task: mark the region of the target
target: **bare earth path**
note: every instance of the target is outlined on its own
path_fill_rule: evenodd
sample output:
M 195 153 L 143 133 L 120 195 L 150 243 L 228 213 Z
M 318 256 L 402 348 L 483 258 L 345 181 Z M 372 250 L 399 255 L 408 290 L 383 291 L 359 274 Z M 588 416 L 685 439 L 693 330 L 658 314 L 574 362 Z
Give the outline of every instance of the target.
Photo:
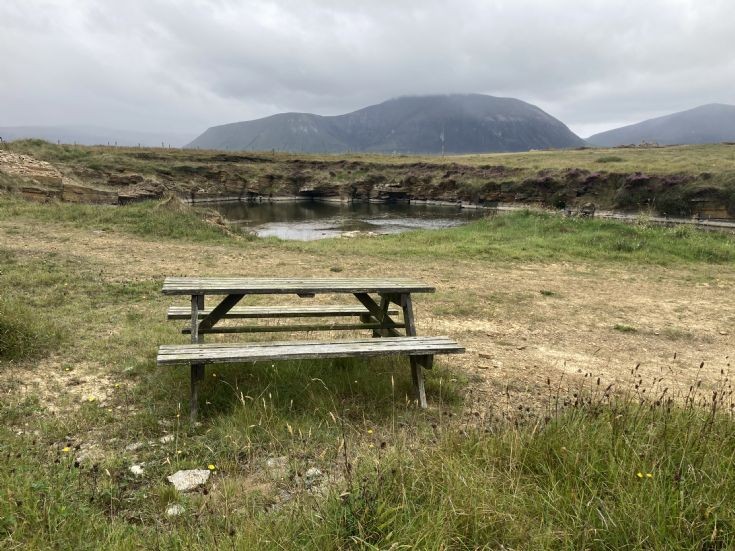
M 664 379 L 660 386 L 684 392 L 700 378 L 712 383 L 728 372 L 735 349 L 735 272 L 727 266 L 646 267 L 617 264 L 554 263 L 502 263 L 413 259 L 409 261 L 388 261 L 389 272 L 396 276 L 409 273 L 438 287 L 437 295 L 416 297 L 419 334 L 447 334 L 467 346 L 468 354 L 443 360 L 469 380 L 473 407 L 481 409 L 503 399 L 507 387 L 537 403 L 545 398 L 547 381 L 569 385 L 614 385 L 632 390 L 631 369 L 640 364 L 636 376 L 649 383 L 658 376 Z M 356 254 L 345 257 L 319 257 L 277 246 L 258 245 L 256 255 L 248 244 L 212 245 L 142 239 L 113 232 L 83 230 L 55 224 L 29 223 L 0 220 L 0 246 L 23 257 L 41 259 L 50 254 L 101 267 L 100 277 L 109 282 L 161 281 L 165 275 L 329 276 L 331 267 L 340 267 L 342 277 L 387 274 L 385 261 Z M 106 375 L 102 364 L 86 366 L 86 386 L 78 392 L 96 392 L 96 379 L 102 386 Z M 45 385 L 43 370 L 38 370 L 36 384 Z M 115 331 L 114 324 L 100 329 L 102 333 Z

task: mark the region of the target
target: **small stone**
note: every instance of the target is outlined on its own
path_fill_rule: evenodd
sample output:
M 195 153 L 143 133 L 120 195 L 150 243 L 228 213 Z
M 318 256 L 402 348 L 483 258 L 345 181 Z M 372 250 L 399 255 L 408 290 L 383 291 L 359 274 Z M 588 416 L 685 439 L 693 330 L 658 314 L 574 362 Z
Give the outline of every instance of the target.
M 94 444 L 85 443 L 80 446 L 79 451 L 75 459 L 75 464 L 80 465 L 90 463 L 92 463 L 99 458 L 100 453 Z
M 282 468 L 286 466 L 288 462 L 288 457 L 284 456 L 279 456 L 281 457 L 268 458 L 265 463 L 266 463 L 266 467 L 273 469 L 278 468 Z
M 130 444 L 125 447 L 125 451 L 126 451 L 130 452 L 135 451 L 143 447 L 144 444 L 141 442 L 136 442 Z
M 177 491 L 184 492 L 189 491 L 206 484 L 211 474 L 209 470 L 205 469 L 194 469 L 190 470 L 181 470 L 167 477 L 167 480 L 173 484 Z
M 169 517 L 174 517 L 184 513 L 185 511 L 184 507 L 178 504 L 172 504 L 167 507 L 165 514 Z
M 141 476 L 145 473 L 144 472 L 143 464 L 134 464 L 129 468 L 130 472 L 137 476 Z
M 478 353 L 479 357 L 481 358 L 488 359 L 492 359 L 492 355 L 487 353 Z
M 159 442 L 165 444 L 165 443 L 169 443 L 174 441 L 175 437 L 173 434 L 168 434 L 159 438 Z
M 281 456 L 279 457 L 266 458 L 265 465 L 269 472 L 270 477 L 275 480 L 283 479 L 288 473 L 288 456 Z
M 310 467 L 304 475 L 304 480 L 306 488 L 309 489 L 313 487 L 316 483 L 323 475 L 322 471 L 315 467 Z

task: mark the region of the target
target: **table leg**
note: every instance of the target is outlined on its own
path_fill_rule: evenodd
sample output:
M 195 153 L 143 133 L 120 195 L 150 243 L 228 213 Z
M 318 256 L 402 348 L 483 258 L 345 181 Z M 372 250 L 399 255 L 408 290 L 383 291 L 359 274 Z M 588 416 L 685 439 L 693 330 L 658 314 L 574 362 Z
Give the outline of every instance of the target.
M 191 364 L 191 384 L 190 407 L 190 420 L 192 424 L 196 422 L 198 410 L 198 398 L 199 382 L 203 379 L 205 371 L 204 364 Z M 203 335 L 199 335 L 199 311 L 204 309 L 204 295 L 192 295 L 191 302 L 191 342 L 195 344 L 203 342 Z
M 427 404 L 425 392 L 424 380 L 420 357 L 410 356 L 410 362 L 413 385 L 415 394 L 421 408 L 427 408 Z M 403 312 L 404 322 L 406 326 L 406 336 L 416 336 L 415 324 L 411 298 L 410 294 L 406 293 L 401 295 L 400 301 Z

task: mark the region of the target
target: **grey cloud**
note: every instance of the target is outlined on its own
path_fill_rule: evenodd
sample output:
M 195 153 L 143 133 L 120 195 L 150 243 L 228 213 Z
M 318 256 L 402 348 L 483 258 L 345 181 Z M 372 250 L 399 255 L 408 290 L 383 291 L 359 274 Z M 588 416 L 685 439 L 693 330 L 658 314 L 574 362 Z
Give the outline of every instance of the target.
M 214 0 L 129 0 L 123 3 L 99 0 L 5 0 L 0 6 L 0 125 L 93 124 L 131 129 L 196 133 L 211 125 L 263 116 L 282 111 L 308 111 L 326 114 L 341 113 L 399 95 L 454 92 L 476 92 L 517 97 L 541 106 L 582 135 L 640 119 L 709 102 L 735 103 L 734 33 L 735 3 L 730 1 L 650 0 L 646 2 L 557 0 L 375 1 L 302 0 L 273 2 Z

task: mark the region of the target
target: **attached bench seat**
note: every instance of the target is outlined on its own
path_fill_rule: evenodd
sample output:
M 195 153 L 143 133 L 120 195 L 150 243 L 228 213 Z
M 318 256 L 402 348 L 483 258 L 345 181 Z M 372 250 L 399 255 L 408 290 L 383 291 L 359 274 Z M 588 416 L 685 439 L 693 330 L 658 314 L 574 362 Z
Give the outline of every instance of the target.
M 364 306 L 338 305 L 313 305 L 309 306 L 261 306 L 233 307 L 222 318 L 243 319 L 272 318 L 324 317 L 340 316 L 353 317 L 369 315 L 369 311 Z M 191 306 L 171 306 L 168 310 L 167 318 L 171 320 L 181 319 L 186 320 L 191 320 Z M 199 319 L 208 315 L 212 309 L 203 309 L 199 311 Z M 388 315 L 395 315 L 399 311 L 395 309 L 388 309 Z
M 245 344 L 219 343 L 175 345 L 160 345 L 157 360 L 158 365 L 230 363 L 303 359 L 316 359 L 346 357 L 363 357 L 393 355 L 401 355 L 430 357 L 437 354 L 464 353 L 464 348 L 446 336 L 432 337 L 403 336 L 333 341 L 294 341 L 254 342 Z

